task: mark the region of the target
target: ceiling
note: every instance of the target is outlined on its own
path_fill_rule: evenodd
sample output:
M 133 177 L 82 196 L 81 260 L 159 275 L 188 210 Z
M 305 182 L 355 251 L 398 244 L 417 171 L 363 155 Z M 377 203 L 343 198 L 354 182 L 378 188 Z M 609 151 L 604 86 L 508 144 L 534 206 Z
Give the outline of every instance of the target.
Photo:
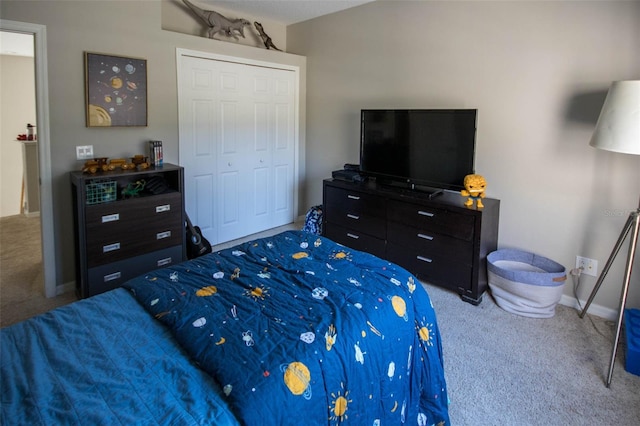
M 240 13 L 245 13 L 251 16 L 267 19 L 286 25 L 293 24 L 336 12 L 376 0 L 226 0 L 192 0 L 192 2 L 206 10 L 215 10 L 215 6 Z M 237 16 L 233 18 L 242 18 L 242 16 Z

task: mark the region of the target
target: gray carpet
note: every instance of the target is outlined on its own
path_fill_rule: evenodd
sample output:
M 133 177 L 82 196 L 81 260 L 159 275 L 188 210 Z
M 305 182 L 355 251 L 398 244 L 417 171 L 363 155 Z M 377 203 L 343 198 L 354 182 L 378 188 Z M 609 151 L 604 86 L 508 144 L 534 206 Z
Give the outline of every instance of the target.
M 461 301 L 455 294 L 430 285 L 426 285 L 436 311 L 442 337 L 452 425 L 640 425 L 640 377 L 624 371 L 625 341 L 621 341 L 611 386 L 607 388 L 604 384 L 609 364 L 615 324 L 598 317 L 587 316 L 580 320 L 577 310 L 564 306 L 558 306 L 554 317 L 546 319 L 532 319 L 502 311 L 487 294 L 479 307 Z

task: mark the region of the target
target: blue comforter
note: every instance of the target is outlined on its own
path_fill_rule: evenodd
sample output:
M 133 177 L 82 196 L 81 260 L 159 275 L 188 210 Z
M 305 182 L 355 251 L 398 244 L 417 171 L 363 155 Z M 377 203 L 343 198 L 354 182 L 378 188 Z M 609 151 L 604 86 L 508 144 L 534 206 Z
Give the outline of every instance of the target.
M 418 281 L 404 269 L 374 256 L 338 245 L 327 239 L 305 232 L 291 231 L 272 237 L 254 241 L 169 268 L 158 270 L 130 281 L 126 285 L 145 308 L 172 330 L 176 338 L 197 364 L 218 382 L 229 404 L 241 422 L 248 425 L 398 425 L 402 424 L 419 425 L 449 424 L 441 344 L 435 315 L 428 296 Z
M 125 289 L 118 289 L 80 301 L 0 330 L 0 425 L 106 425 L 202 425 L 237 426 L 238 422 L 226 402 L 220 388 L 211 377 L 196 366 L 173 338 L 169 330 L 150 316 Z

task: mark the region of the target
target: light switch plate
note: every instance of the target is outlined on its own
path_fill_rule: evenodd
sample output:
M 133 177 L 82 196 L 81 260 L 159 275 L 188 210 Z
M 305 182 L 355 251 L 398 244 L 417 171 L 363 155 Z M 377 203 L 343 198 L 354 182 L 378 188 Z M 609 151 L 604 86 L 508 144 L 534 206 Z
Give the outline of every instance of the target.
M 93 150 L 93 146 L 91 145 L 87 145 L 85 146 L 76 146 L 76 156 L 77 160 L 85 160 L 94 158 Z

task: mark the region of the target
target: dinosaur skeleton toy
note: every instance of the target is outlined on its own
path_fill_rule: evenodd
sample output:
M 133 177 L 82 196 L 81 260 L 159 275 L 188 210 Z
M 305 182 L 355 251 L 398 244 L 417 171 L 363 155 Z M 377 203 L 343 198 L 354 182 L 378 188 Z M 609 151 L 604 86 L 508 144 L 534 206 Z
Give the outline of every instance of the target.
M 238 40 L 238 35 L 245 37 L 244 32 L 244 27 L 252 25 L 247 19 L 229 19 L 217 12 L 202 9 L 187 0 L 182 1 L 200 18 L 209 26 L 208 37 L 213 39 L 217 33 L 222 33 L 227 36 Z

